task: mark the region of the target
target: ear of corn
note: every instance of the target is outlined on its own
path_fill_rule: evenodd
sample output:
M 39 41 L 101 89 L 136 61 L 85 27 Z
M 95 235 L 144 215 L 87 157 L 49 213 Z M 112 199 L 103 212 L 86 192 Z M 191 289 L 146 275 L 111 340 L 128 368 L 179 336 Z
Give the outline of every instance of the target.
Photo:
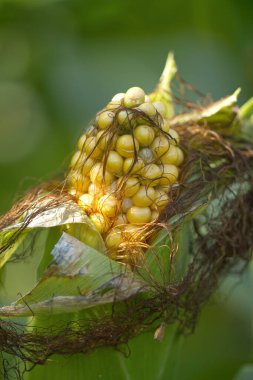
M 76 197 L 77 202 L 89 217 L 103 237 L 109 254 L 113 258 L 130 263 L 135 263 L 141 258 L 150 237 L 153 226 L 158 223 L 160 214 L 170 202 L 172 195 L 173 185 L 177 183 L 184 158 L 184 153 L 179 146 L 180 140 L 179 136 L 175 129 L 171 129 L 169 119 L 171 115 L 170 103 L 164 85 L 160 84 L 159 91 L 155 92 L 148 97 L 140 87 L 132 87 L 124 93 L 116 94 L 103 110 L 99 112 L 89 128 L 79 139 L 77 152 L 73 156 L 67 178 L 70 193 Z M 166 72 L 162 77 L 163 82 L 165 77 Z

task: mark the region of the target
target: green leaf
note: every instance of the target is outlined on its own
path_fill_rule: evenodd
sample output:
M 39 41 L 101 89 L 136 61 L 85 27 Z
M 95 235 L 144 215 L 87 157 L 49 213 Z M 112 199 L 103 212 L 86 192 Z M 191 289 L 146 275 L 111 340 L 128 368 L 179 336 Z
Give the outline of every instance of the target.
M 11 258 L 18 248 L 26 235 L 35 228 L 49 228 L 62 225 L 83 224 L 84 241 L 86 236 L 90 243 L 91 238 L 98 248 L 102 250 L 104 249 L 104 243 L 102 237 L 87 216 L 75 202 L 67 202 L 52 208 L 50 208 L 42 212 L 35 213 L 43 206 L 43 202 L 38 203 L 26 213 L 23 216 L 22 221 L 7 227 L 0 232 L 0 247 L 2 247 L 6 244 L 11 241 L 15 234 L 27 224 L 26 228 L 21 231 L 18 237 L 0 256 L 0 270 L 5 264 Z M 31 218 L 34 212 L 35 216 Z
M 154 101 L 162 101 L 166 108 L 166 117 L 171 118 L 174 114 L 174 107 L 172 98 L 171 93 L 171 83 L 177 71 L 177 67 L 175 61 L 174 56 L 172 52 L 171 51 L 168 55 L 165 66 L 156 89 L 150 94 L 150 98 Z
M 30 292 L 20 299 L 12 306 L 7 306 L 0 308 L 0 316 L 14 316 L 18 317 L 23 316 L 69 312 L 79 311 L 94 306 L 124 299 L 129 297 L 139 291 L 144 287 L 143 281 L 135 275 L 125 266 L 110 259 L 105 255 L 75 238 L 63 232 L 62 237 L 55 246 L 52 252 L 54 259 L 38 283 Z
M 171 127 L 179 126 L 185 124 L 190 124 L 190 125 L 198 123 L 199 124 L 204 125 L 208 123 L 209 127 L 220 130 L 225 133 L 232 134 L 235 126 L 231 125 L 236 115 L 235 106 L 237 102 L 238 96 L 241 91 L 239 87 L 233 94 L 213 103 L 209 106 L 205 107 L 200 110 L 196 110 L 188 113 L 180 114 L 174 117 L 171 121 Z

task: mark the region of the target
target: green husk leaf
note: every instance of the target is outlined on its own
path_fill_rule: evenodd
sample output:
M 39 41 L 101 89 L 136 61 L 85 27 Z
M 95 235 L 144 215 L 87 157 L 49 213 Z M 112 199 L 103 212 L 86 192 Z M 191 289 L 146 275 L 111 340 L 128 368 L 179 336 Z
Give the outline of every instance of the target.
M 63 232 L 63 235 L 55 246 L 52 252 L 54 259 L 38 283 L 30 292 L 20 299 L 12 306 L 1 307 L 0 312 L 0 316 L 17 316 L 15 317 L 45 314 L 54 314 L 66 312 L 74 312 L 97 305 L 125 299 L 139 291 L 144 285 L 140 278 L 133 274 L 123 265 L 111 260 L 105 255 L 81 242 L 77 239 Z
M 171 95 L 171 82 L 173 79 L 177 71 L 177 68 L 173 53 L 171 51 L 168 55 L 165 66 L 156 89 L 150 94 L 150 98 L 154 101 L 160 101 L 165 105 L 166 109 L 166 117 L 169 118 L 173 116 L 175 112 L 173 103 Z
M 0 270 L 17 250 L 24 238 L 33 230 L 37 228 L 49 228 L 57 226 L 77 224 L 84 224 L 87 233 L 89 231 L 96 243 L 96 247 L 100 249 L 101 251 L 104 250 L 104 243 L 102 237 L 90 221 L 86 215 L 75 202 L 70 202 L 68 201 L 57 206 L 41 212 L 29 220 L 30 216 L 43 204 L 37 204 L 25 214 L 20 222 L 11 225 L 1 231 L 0 236 L 0 247 L 4 246 L 20 229 L 22 229 L 18 237 L 13 244 L 0 255 Z M 28 222 L 26 227 L 22 230 L 24 224 L 26 224 L 26 219 Z
M 233 94 L 213 103 L 209 106 L 205 107 L 200 110 L 195 110 L 191 112 L 187 113 L 180 114 L 175 117 L 171 120 L 171 127 L 187 124 L 193 125 L 194 124 L 207 125 L 213 129 L 220 130 L 224 133 L 229 134 L 233 134 L 235 128 L 239 125 L 233 122 L 237 114 L 237 111 L 235 107 L 241 90 L 238 88 Z

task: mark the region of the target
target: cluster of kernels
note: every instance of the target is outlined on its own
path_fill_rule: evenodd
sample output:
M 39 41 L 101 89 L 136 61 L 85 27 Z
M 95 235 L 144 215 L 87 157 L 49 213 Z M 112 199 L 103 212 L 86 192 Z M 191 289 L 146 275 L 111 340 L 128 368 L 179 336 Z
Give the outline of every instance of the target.
M 71 163 L 71 169 L 68 175 L 68 181 L 71 193 L 76 196 L 80 205 L 103 236 L 108 249 L 113 251 L 124 247 L 124 243 L 130 244 L 130 236 L 137 236 L 133 240 L 145 243 L 138 232 L 142 227 L 158 218 L 160 213 L 170 201 L 171 186 L 178 180 L 179 168 L 184 158 L 182 150 L 178 147 L 179 137 L 176 131 L 170 128 L 169 122 L 166 118 L 166 110 L 164 104 L 160 102 L 152 102 L 140 87 L 132 87 L 126 93 L 116 94 L 104 110 L 98 113 L 94 122 L 87 132 L 78 140 L 78 150 L 73 157 Z

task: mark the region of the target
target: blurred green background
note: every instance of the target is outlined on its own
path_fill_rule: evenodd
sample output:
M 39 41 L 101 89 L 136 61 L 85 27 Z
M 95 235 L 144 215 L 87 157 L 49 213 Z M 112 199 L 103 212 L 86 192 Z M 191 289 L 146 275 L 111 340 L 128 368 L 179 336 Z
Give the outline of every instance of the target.
M 0 198 L 0 212 L 8 210 L 14 199 L 32 185 L 53 177 L 62 175 L 75 146 L 76 139 L 89 120 L 115 93 L 123 91 L 136 84 L 148 91 L 152 90 L 160 74 L 168 51 L 173 50 L 182 77 L 204 93 L 211 94 L 214 99 L 227 95 L 238 87 L 242 87 L 241 104 L 253 94 L 253 1 L 219 0 L 128 1 L 110 0 L 105 1 L 75 0 L 70 1 L 30 0 L 0 1 L 0 171 L 1 175 Z M 205 309 L 195 334 L 187 338 L 180 359 L 178 380 L 227 380 L 234 379 L 241 366 L 252 361 L 251 319 L 253 306 L 252 294 L 253 288 L 251 271 L 249 270 L 239 279 L 231 276 L 222 287 L 219 293 Z M 246 367 L 240 379 L 253 379 Z

